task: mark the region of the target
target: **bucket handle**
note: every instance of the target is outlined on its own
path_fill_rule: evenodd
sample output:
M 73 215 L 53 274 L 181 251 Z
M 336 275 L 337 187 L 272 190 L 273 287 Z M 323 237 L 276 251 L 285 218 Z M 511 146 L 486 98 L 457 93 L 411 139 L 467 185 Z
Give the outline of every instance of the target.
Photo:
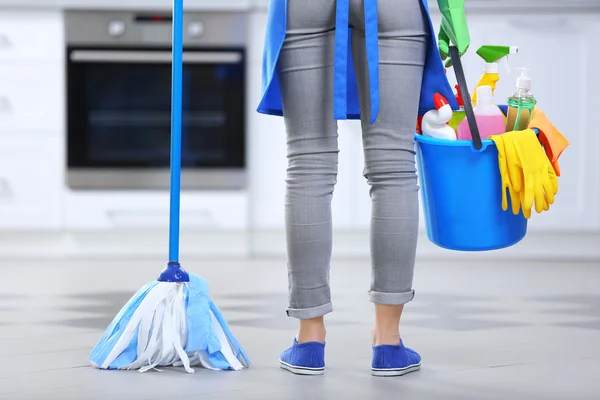
M 482 147 L 482 143 L 475 117 L 471 101 L 470 102 L 471 97 L 469 93 L 465 76 L 458 50 L 455 46 L 450 46 L 449 51 L 455 74 L 459 86 L 460 94 L 465 101 L 464 102 L 466 117 L 470 130 L 475 149 L 480 150 Z

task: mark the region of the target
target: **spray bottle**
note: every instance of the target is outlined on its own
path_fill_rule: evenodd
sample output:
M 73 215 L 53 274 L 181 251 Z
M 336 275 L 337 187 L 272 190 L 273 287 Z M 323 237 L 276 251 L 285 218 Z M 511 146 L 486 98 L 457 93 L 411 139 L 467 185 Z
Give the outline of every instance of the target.
M 528 73 L 529 69 L 525 68 L 517 68 L 517 70 L 521 70 L 521 74 L 517 79 L 516 90 L 508 100 L 508 108 L 506 122 L 506 132 L 519 131 L 527 129 L 531 120 L 536 101 L 531 90 L 531 79 Z
M 499 79 L 499 64 L 502 59 L 507 60 L 508 56 L 513 55 L 518 53 L 518 46 L 500 46 L 484 45 L 477 50 L 477 54 L 485 61 L 484 72 L 476 86 L 476 88 L 480 86 L 491 86 L 493 95 L 495 87 Z M 477 104 L 477 90 L 474 90 L 472 97 L 472 103 Z M 507 61 L 506 62 L 507 71 L 509 72 Z
M 505 132 L 505 119 L 503 113 L 493 101 L 492 88 L 488 86 L 484 85 L 477 88 L 478 96 L 478 101 L 473 111 L 481 139 L 485 139 L 493 135 L 498 135 Z M 457 129 L 457 136 L 458 140 L 472 140 L 471 130 L 467 119 L 463 119 Z

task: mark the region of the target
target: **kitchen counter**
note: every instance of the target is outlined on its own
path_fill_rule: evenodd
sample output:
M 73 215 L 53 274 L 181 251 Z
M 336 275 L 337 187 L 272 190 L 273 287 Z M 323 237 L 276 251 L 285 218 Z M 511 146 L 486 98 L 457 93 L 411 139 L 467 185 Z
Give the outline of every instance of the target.
M 0 0 L 0 7 L 15 8 L 31 8 L 54 9 L 58 8 L 73 9 L 129 9 L 148 10 L 167 9 L 171 8 L 172 0 L 130 0 L 126 1 L 118 0 Z M 467 8 L 471 10 L 510 9 L 537 9 L 541 10 L 574 9 L 586 10 L 593 9 L 600 9 L 600 0 L 470 0 L 466 0 Z M 185 7 L 190 10 L 247 10 L 257 8 L 264 8 L 268 6 L 269 0 L 221 0 L 217 1 L 211 0 L 184 0 Z M 430 0 L 431 8 L 437 8 L 437 2 Z

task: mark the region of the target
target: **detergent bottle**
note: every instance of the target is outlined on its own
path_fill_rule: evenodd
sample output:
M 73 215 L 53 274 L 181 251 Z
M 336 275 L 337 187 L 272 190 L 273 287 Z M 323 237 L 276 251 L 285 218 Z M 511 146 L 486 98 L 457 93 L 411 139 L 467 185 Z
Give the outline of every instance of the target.
M 498 106 L 493 103 L 492 90 L 491 86 L 481 86 L 476 89 L 477 93 L 477 102 L 473 111 L 482 141 L 490 136 L 505 133 L 505 120 L 504 115 Z M 472 140 L 471 133 L 467 119 L 465 117 L 458 126 L 457 131 L 457 136 L 459 140 Z
M 435 110 L 431 110 L 424 114 L 421 121 L 421 130 L 423 135 L 439 139 L 452 140 L 457 140 L 456 134 L 453 128 L 448 125 L 447 124 L 453 116 L 453 111 L 446 98 L 444 98 L 440 93 L 435 93 L 434 98 L 434 104 L 436 108 Z
M 531 79 L 528 73 L 529 69 L 523 68 L 517 68 L 522 71 L 520 76 L 517 79 L 516 90 L 508 100 L 508 109 L 506 121 L 506 132 L 523 130 L 527 129 L 531 120 L 536 101 L 531 90 Z
M 484 72 L 476 86 L 476 88 L 480 86 L 491 86 L 493 95 L 496 85 L 499 79 L 499 64 L 502 59 L 507 60 L 509 55 L 513 55 L 518 53 L 518 46 L 498 46 L 484 45 L 477 50 L 477 54 L 485 61 Z M 477 104 L 477 91 L 475 90 L 472 96 L 472 103 Z M 508 71 L 508 64 L 506 60 L 506 66 Z
M 466 115 L 464 107 L 464 103 L 460 91 L 459 86 L 455 84 L 455 88 L 457 92 L 456 97 L 457 102 L 459 107 L 459 110 L 453 112 L 453 115 L 451 119 L 447 124 L 456 131 L 456 130 L 460 122 L 464 119 Z

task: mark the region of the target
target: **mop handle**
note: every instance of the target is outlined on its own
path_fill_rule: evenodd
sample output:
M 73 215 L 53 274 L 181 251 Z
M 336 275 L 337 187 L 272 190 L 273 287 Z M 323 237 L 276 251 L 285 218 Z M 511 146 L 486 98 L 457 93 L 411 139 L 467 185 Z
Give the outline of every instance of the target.
M 171 98 L 171 145 L 170 168 L 170 213 L 169 246 L 169 262 L 178 262 L 179 254 L 180 216 L 181 156 L 182 116 L 182 72 L 183 67 L 182 63 L 183 43 L 183 0 L 173 0 L 172 31 L 172 75 Z
M 449 50 L 455 74 L 458 84 L 461 96 L 464 99 L 469 99 L 469 101 L 465 101 L 464 105 L 466 117 L 470 130 L 475 149 L 480 150 L 482 147 L 482 142 L 474 113 L 470 99 L 471 99 L 468 89 L 468 87 L 462 64 L 458 50 L 455 46 L 450 46 Z

